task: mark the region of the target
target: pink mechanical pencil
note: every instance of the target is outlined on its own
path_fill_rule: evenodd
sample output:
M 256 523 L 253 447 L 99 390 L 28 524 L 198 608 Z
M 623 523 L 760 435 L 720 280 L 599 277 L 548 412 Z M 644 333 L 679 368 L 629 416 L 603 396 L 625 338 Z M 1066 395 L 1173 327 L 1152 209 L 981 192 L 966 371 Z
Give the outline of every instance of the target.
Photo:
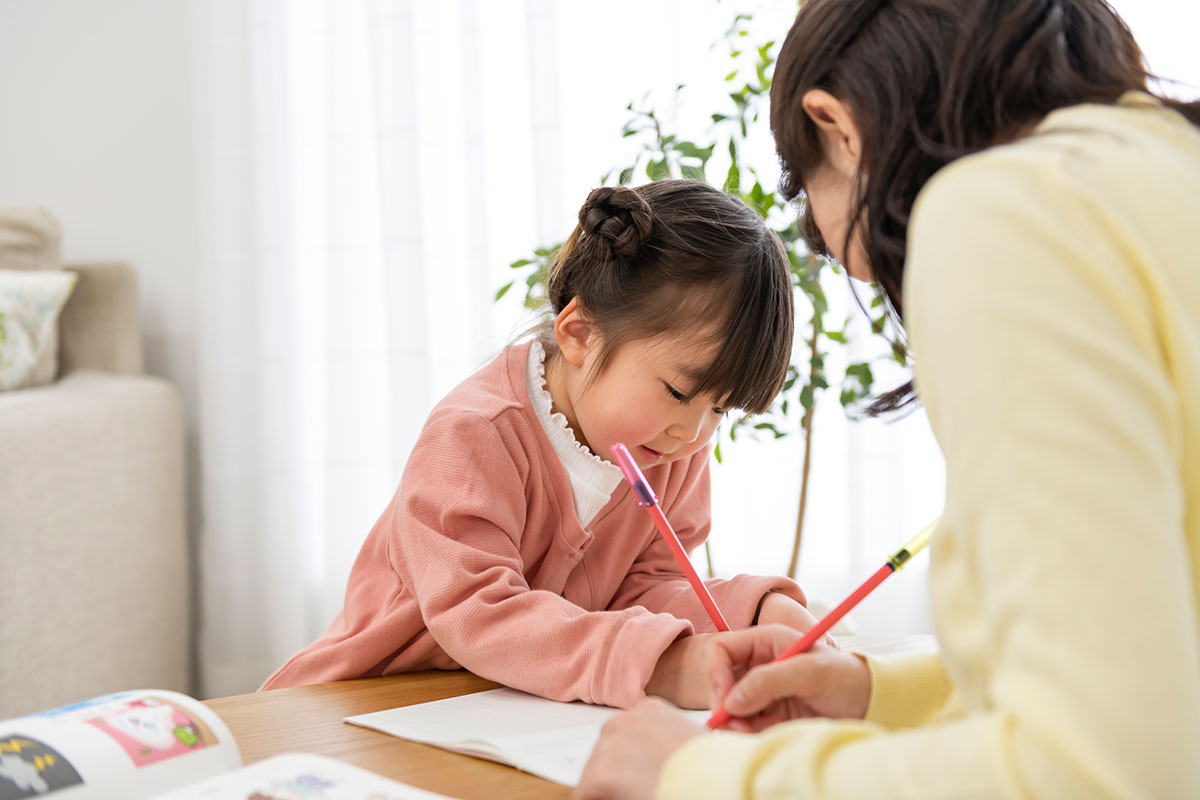
M 648 511 L 658 530 L 718 631 L 729 631 L 730 628 L 705 585 L 699 577 L 681 543 L 662 511 L 657 497 L 654 493 L 626 447 L 622 442 L 613 443 L 611 450 L 616 463 L 633 489 L 638 499 L 638 503 Z

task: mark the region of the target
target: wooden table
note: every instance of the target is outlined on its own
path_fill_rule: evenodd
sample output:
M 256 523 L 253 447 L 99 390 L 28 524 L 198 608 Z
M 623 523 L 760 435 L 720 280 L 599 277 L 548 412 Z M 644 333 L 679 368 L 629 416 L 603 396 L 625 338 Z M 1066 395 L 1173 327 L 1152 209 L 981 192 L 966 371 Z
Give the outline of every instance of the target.
M 214 699 L 205 703 L 228 724 L 247 764 L 284 752 L 311 752 L 337 758 L 399 781 L 465 800 L 567 800 L 572 790 L 506 766 L 415 743 L 342 722 L 344 717 L 492 689 L 499 685 L 462 671 L 432 671 L 276 690 Z

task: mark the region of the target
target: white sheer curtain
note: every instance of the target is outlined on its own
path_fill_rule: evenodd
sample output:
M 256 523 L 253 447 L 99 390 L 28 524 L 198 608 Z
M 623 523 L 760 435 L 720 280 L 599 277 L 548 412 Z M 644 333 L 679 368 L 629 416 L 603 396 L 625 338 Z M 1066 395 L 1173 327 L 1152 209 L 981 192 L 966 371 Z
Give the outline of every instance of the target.
M 677 125 L 696 136 L 724 97 L 726 64 L 712 48 L 738 11 L 749 10 L 784 34 L 792 3 L 620 0 L 600 5 L 527 0 L 205 0 L 193 4 L 204 270 L 197 284 L 199 335 L 200 528 L 197 545 L 200 690 L 209 697 L 252 690 L 279 664 L 322 631 L 340 607 L 345 579 L 361 542 L 390 498 L 424 417 L 442 394 L 502 347 L 522 324 L 515 292 L 493 305 L 494 290 L 510 277 L 505 264 L 569 233 L 579 204 L 609 168 L 628 159 L 631 143 L 618 137 L 627 102 L 655 89 L 663 97 L 678 83 L 690 83 Z M 817 406 L 813 476 L 800 580 L 815 600 L 835 601 L 942 508 L 943 466 L 920 412 L 898 423 L 847 423 L 832 396 Z M 741 441 L 723 446 L 725 463 L 714 468 L 714 555 L 716 572 L 780 572 L 786 567 L 798 493 L 801 440 L 795 436 L 776 442 Z M 873 631 L 928 630 L 922 558 L 855 613 L 861 627 Z M 857 317 L 843 286 L 830 296 L 836 312 Z M 759 164 L 773 162 L 765 131 Z
M 357 548 L 396 485 L 405 457 L 434 398 L 481 360 L 490 343 L 489 275 L 476 207 L 484 145 L 477 122 L 482 95 L 466 71 L 477 67 L 480 16 L 476 4 L 257 1 L 198 3 L 196 24 L 204 195 L 199 204 L 208 244 L 198 298 L 202 311 L 200 396 L 202 526 L 199 539 L 199 657 L 203 691 L 215 695 L 251 690 L 290 654 L 315 636 L 340 608 L 342 588 Z

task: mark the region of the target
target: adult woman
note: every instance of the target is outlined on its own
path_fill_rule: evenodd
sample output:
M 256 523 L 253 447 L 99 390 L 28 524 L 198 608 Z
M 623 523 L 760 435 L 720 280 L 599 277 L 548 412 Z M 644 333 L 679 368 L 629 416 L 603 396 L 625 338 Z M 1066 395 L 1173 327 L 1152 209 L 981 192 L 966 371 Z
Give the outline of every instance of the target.
M 1102 0 L 813 0 L 804 6 L 779 54 L 772 90 L 772 127 L 785 170 L 784 191 L 806 194 L 804 230 L 812 247 L 842 261 L 853 276 L 881 284 L 916 357 L 915 381 L 947 463 L 947 507 L 932 545 L 931 597 L 942 656 L 881 663 L 824 648 L 781 665 L 752 668 L 725 704 L 755 729 L 781 716 L 857 717 L 786 722 L 758 735 L 708 734 L 654 701 L 610 722 L 585 774 L 581 797 L 764 797 L 1200 796 L 1200 481 L 1200 263 L 1189 230 L 1200 218 L 1200 107 L 1150 95 L 1139 49 L 1124 24 Z M 788 642 L 780 631 L 733 633 L 727 648 L 732 666 L 754 666 Z M 879 399 L 879 410 L 899 407 L 916 396 L 911 384 Z

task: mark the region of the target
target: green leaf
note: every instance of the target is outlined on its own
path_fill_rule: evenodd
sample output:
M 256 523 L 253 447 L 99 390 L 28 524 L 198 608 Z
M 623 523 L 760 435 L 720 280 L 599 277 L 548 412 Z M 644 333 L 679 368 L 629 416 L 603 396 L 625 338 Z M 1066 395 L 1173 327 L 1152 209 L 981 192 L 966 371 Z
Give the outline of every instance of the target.
M 513 262 L 509 266 L 513 269 L 518 269 L 529 265 L 535 263 L 532 259 L 523 258 Z
M 801 390 L 800 397 L 800 402 L 805 412 L 809 412 L 813 408 L 814 400 L 814 393 L 812 385 L 807 385 Z
M 652 160 L 647 164 L 646 173 L 651 181 L 658 181 L 670 177 L 670 170 L 666 158 Z
M 848 379 L 853 378 L 860 384 L 864 391 L 868 391 L 873 382 L 873 375 L 869 364 L 864 362 L 860 362 L 846 366 L 845 373 Z
M 719 437 L 715 444 L 714 453 L 715 459 L 717 460 L 718 464 L 722 463 L 721 444 Z
M 724 79 L 726 82 L 731 81 L 735 79 L 738 73 L 737 68 L 727 74 Z
M 884 299 L 882 295 L 877 294 L 870 300 L 870 308 L 876 308 L 880 307 L 883 303 Z
M 618 181 L 621 186 L 628 185 L 632 177 L 634 167 L 631 166 L 622 170 L 620 173 Z
M 730 166 L 723 188 L 723 190 L 729 193 L 736 193 L 740 187 L 740 171 L 735 163 Z
M 703 167 L 698 165 L 685 165 L 681 165 L 681 170 L 683 177 L 692 179 L 701 182 L 705 181 L 705 172 Z
M 707 160 L 711 155 L 713 150 L 713 146 L 702 148 L 690 141 L 680 141 L 675 145 L 675 150 L 684 156 L 701 160 Z
M 510 281 L 503 285 L 496 293 L 494 297 L 494 301 L 498 301 L 511 289 L 514 284 L 514 281 Z

